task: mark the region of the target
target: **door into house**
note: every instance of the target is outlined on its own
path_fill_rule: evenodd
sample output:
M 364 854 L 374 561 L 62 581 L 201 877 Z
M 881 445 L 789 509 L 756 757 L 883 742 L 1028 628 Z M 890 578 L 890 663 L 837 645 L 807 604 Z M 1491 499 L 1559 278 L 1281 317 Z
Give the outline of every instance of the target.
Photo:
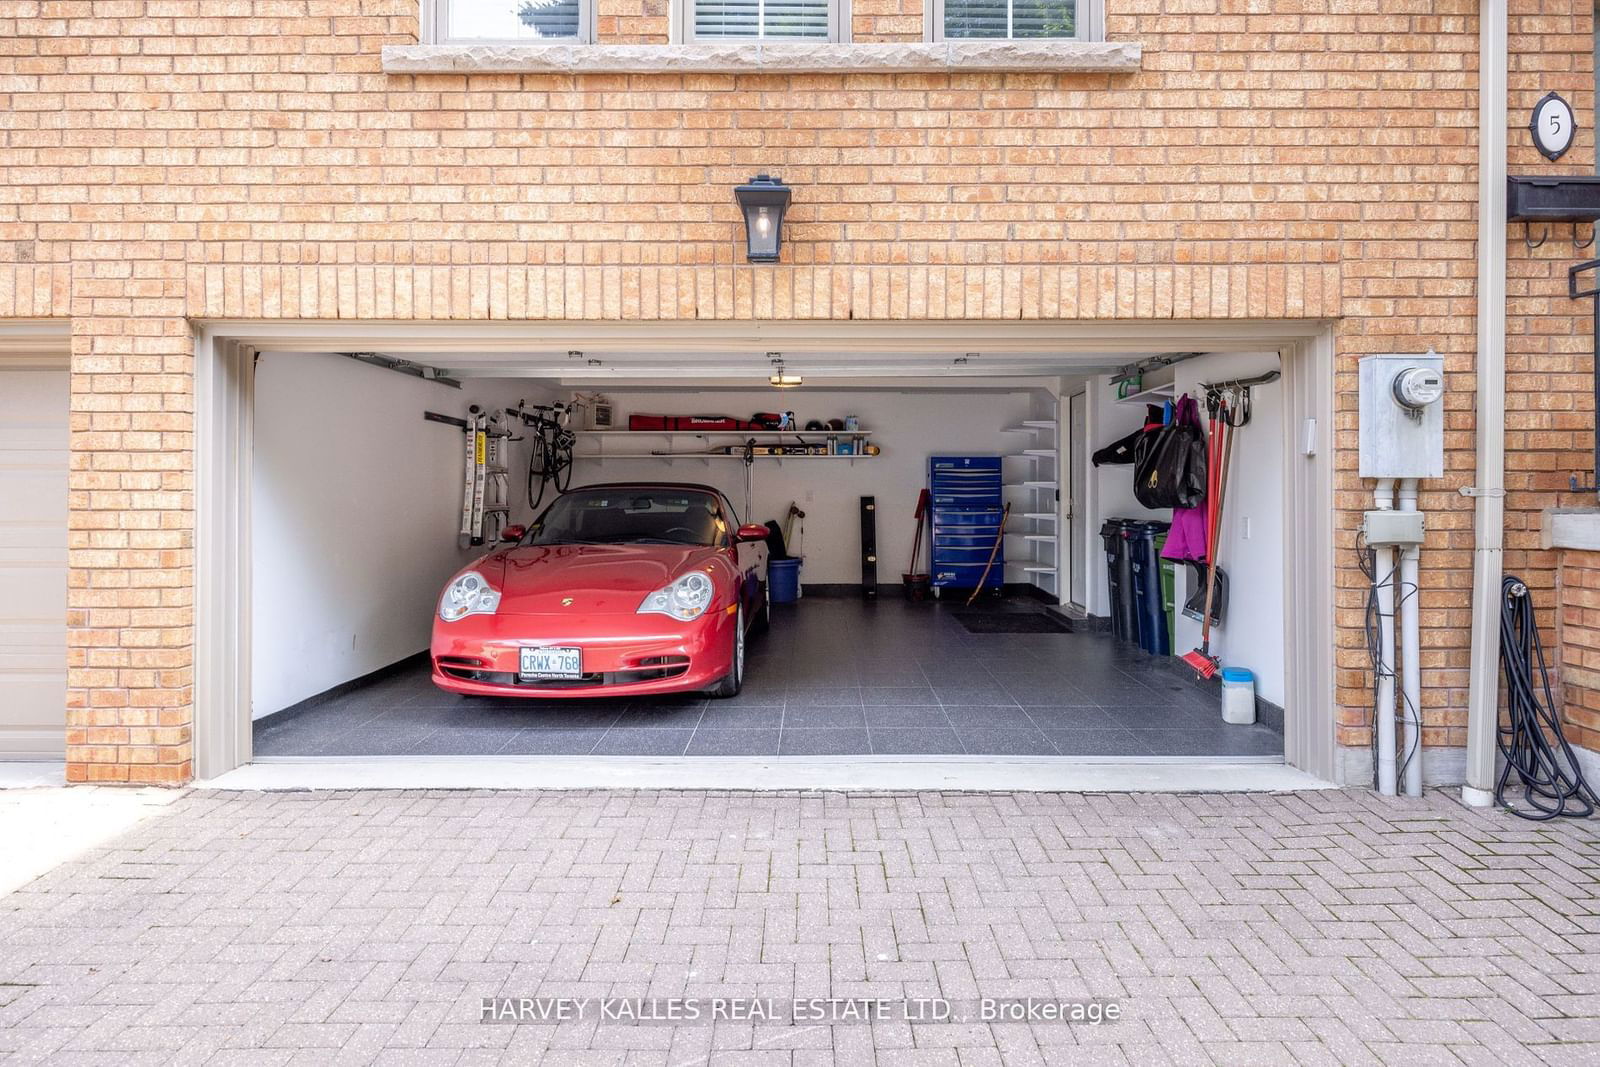
M 64 753 L 66 677 L 68 373 L 63 369 L 0 369 L 0 759 L 61 758 Z
M 1087 533 L 1087 508 L 1084 496 L 1084 464 L 1088 461 L 1084 446 L 1086 439 L 1086 391 L 1080 391 L 1069 396 L 1064 437 L 1067 459 L 1067 501 L 1066 505 L 1068 541 L 1065 562 L 1069 575 L 1067 587 L 1071 606 L 1085 608 L 1087 597 L 1084 558 Z

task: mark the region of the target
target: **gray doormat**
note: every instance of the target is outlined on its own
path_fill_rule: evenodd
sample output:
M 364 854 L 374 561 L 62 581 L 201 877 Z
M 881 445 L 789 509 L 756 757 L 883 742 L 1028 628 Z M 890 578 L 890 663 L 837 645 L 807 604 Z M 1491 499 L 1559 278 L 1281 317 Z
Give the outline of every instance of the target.
M 997 611 L 993 612 L 973 611 L 959 611 L 954 614 L 968 632 L 976 634 L 1063 633 L 1073 632 L 1070 626 L 1055 618 L 1041 612 Z

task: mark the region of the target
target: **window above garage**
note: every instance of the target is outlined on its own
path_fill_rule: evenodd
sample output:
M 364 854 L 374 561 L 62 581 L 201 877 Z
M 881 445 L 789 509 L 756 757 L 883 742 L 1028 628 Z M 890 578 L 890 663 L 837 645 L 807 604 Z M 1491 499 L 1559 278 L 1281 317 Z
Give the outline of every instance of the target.
M 1087 17 L 1090 5 L 1073 0 L 930 0 L 928 17 L 931 40 L 1005 39 L 1014 40 L 1082 40 L 1097 39 L 1091 19 Z
M 470 73 L 796 73 L 988 71 L 1017 72 L 1132 72 L 1140 69 L 1143 49 L 1137 41 L 1103 41 L 1101 0 L 923 0 L 924 41 L 851 41 L 851 24 L 871 25 L 852 18 L 852 0 L 672 0 L 670 10 L 641 20 L 655 34 L 608 41 L 622 15 L 610 9 L 624 0 L 421 0 L 421 43 L 383 47 L 383 69 L 391 74 Z
M 423 36 L 425 42 L 438 45 L 522 44 L 590 42 L 594 40 L 595 0 L 433 0 L 423 0 Z
M 680 0 L 674 6 L 680 21 L 680 39 L 686 41 L 743 40 L 787 40 L 838 41 L 848 36 L 842 29 L 841 9 L 843 0 Z

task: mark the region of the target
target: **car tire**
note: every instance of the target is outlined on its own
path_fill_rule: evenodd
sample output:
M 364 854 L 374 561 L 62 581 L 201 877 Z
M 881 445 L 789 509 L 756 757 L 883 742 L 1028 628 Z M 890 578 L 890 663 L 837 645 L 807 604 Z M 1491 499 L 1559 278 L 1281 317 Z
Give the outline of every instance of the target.
M 746 638 L 742 605 L 736 613 L 733 639 L 734 643 L 731 667 L 729 671 L 710 692 L 711 698 L 722 699 L 734 697 L 741 691 L 743 682 Z

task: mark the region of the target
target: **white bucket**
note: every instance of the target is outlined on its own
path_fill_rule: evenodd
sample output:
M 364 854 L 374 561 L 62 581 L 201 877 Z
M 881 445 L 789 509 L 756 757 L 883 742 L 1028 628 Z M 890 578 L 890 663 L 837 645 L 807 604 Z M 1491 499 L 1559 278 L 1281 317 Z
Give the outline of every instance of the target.
M 1245 668 L 1227 667 L 1222 670 L 1222 717 L 1225 723 L 1240 725 L 1253 724 L 1256 720 L 1255 694 L 1253 673 Z

